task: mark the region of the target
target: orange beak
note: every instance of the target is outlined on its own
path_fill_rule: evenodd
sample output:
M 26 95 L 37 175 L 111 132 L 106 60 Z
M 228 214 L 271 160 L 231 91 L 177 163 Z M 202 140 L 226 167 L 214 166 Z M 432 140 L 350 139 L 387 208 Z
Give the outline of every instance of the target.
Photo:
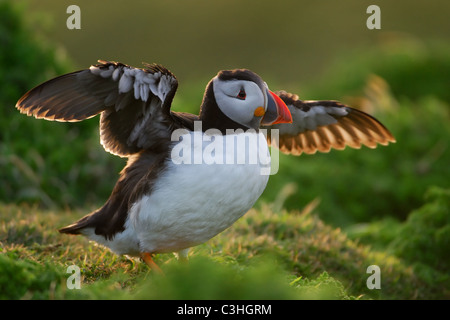
M 280 97 L 271 91 L 267 89 L 267 100 L 268 100 L 266 112 L 261 122 L 262 125 L 270 125 L 282 123 L 292 123 L 292 117 L 288 107 Z

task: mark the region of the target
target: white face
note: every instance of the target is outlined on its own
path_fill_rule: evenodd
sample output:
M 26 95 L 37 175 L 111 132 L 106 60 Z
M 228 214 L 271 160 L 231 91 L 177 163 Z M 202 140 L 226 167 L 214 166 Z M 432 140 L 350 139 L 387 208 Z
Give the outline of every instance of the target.
M 267 108 L 267 99 L 266 95 L 257 84 L 251 81 L 243 80 L 220 80 L 217 76 L 213 80 L 213 88 L 216 101 L 221 111 L 227 116 L 234 121 L 250 128 L 259 126 L 262 117 L 262 113 L 260 116 L 255 115 L 256 108 L 263 107 L 265 112 Z

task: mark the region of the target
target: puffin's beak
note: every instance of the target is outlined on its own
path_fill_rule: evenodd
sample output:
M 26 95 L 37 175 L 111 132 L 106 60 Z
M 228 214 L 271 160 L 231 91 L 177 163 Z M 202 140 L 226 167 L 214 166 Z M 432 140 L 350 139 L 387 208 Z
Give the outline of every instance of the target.
M 271 125 L 281 123 L 292 123 L 292 117 L 290 112 L 287 106 L 281 98 L 270 90 L 266 89 L 267 93 L 267 100 L 268 98 L 267 108 L 266 112 L 261 122 L 262 125 Z

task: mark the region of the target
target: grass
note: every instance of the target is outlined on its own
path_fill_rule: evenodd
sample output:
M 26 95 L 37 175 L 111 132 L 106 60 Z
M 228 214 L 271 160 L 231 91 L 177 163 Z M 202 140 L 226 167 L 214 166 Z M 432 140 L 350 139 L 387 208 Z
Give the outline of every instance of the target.
M 83 237 L 62 235 L 57 232 L 58 228 L 80 217 L 84 212 L 65 210 L 44 210 L 33 207 L 6 205 L 0 207 L 3 219 L 0 226 L 0 299 L 7 299 L 342 299 L 438 299 L 449 298 L 449 276 L 445 272 L 437 273 L 425 260 L 421 267 L 428 268 L 428 275 L 418 269 L 410 258 L 378 249 L 351 239 L 340 229 L 324 224 L 314 212 L 314 203 L 300 211 L 274 211 L 272 205 L 264 204 L 260 210 L 253 209 L 230 228 L 206 243 L 193 248 L 188 264 L 179 263 L 172 254 L 159 254 L 155 259 L 167 276 L 152 273 L 141 261 L 117 256 L 108 250 L 89 242 Z M 69 275 L 65 272 L 70 264 L 80 267 L 82 277 L 81 290 L 68 290 L 66 284 Z M 378 265 L 381 270 L 381 290 L 369 290 L 365 284 L 369 276 L 366 272 L 368 265 Z M 440 275 L 439 279 L 430 279 L 430 275 Z

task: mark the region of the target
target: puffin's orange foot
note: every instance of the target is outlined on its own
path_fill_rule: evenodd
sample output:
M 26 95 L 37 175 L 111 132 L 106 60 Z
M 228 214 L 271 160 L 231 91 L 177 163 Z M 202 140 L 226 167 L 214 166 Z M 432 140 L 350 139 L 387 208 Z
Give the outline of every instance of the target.
M 150 268 L 150 269 L 155 271 L 160 274 L 164 275 L 164 273 L 160 267 L 154 262 L 152 258 L 152 254 L 151 254 L 147 252 L 144 252 L 140 254 L 140 256 L 143 260 Z

